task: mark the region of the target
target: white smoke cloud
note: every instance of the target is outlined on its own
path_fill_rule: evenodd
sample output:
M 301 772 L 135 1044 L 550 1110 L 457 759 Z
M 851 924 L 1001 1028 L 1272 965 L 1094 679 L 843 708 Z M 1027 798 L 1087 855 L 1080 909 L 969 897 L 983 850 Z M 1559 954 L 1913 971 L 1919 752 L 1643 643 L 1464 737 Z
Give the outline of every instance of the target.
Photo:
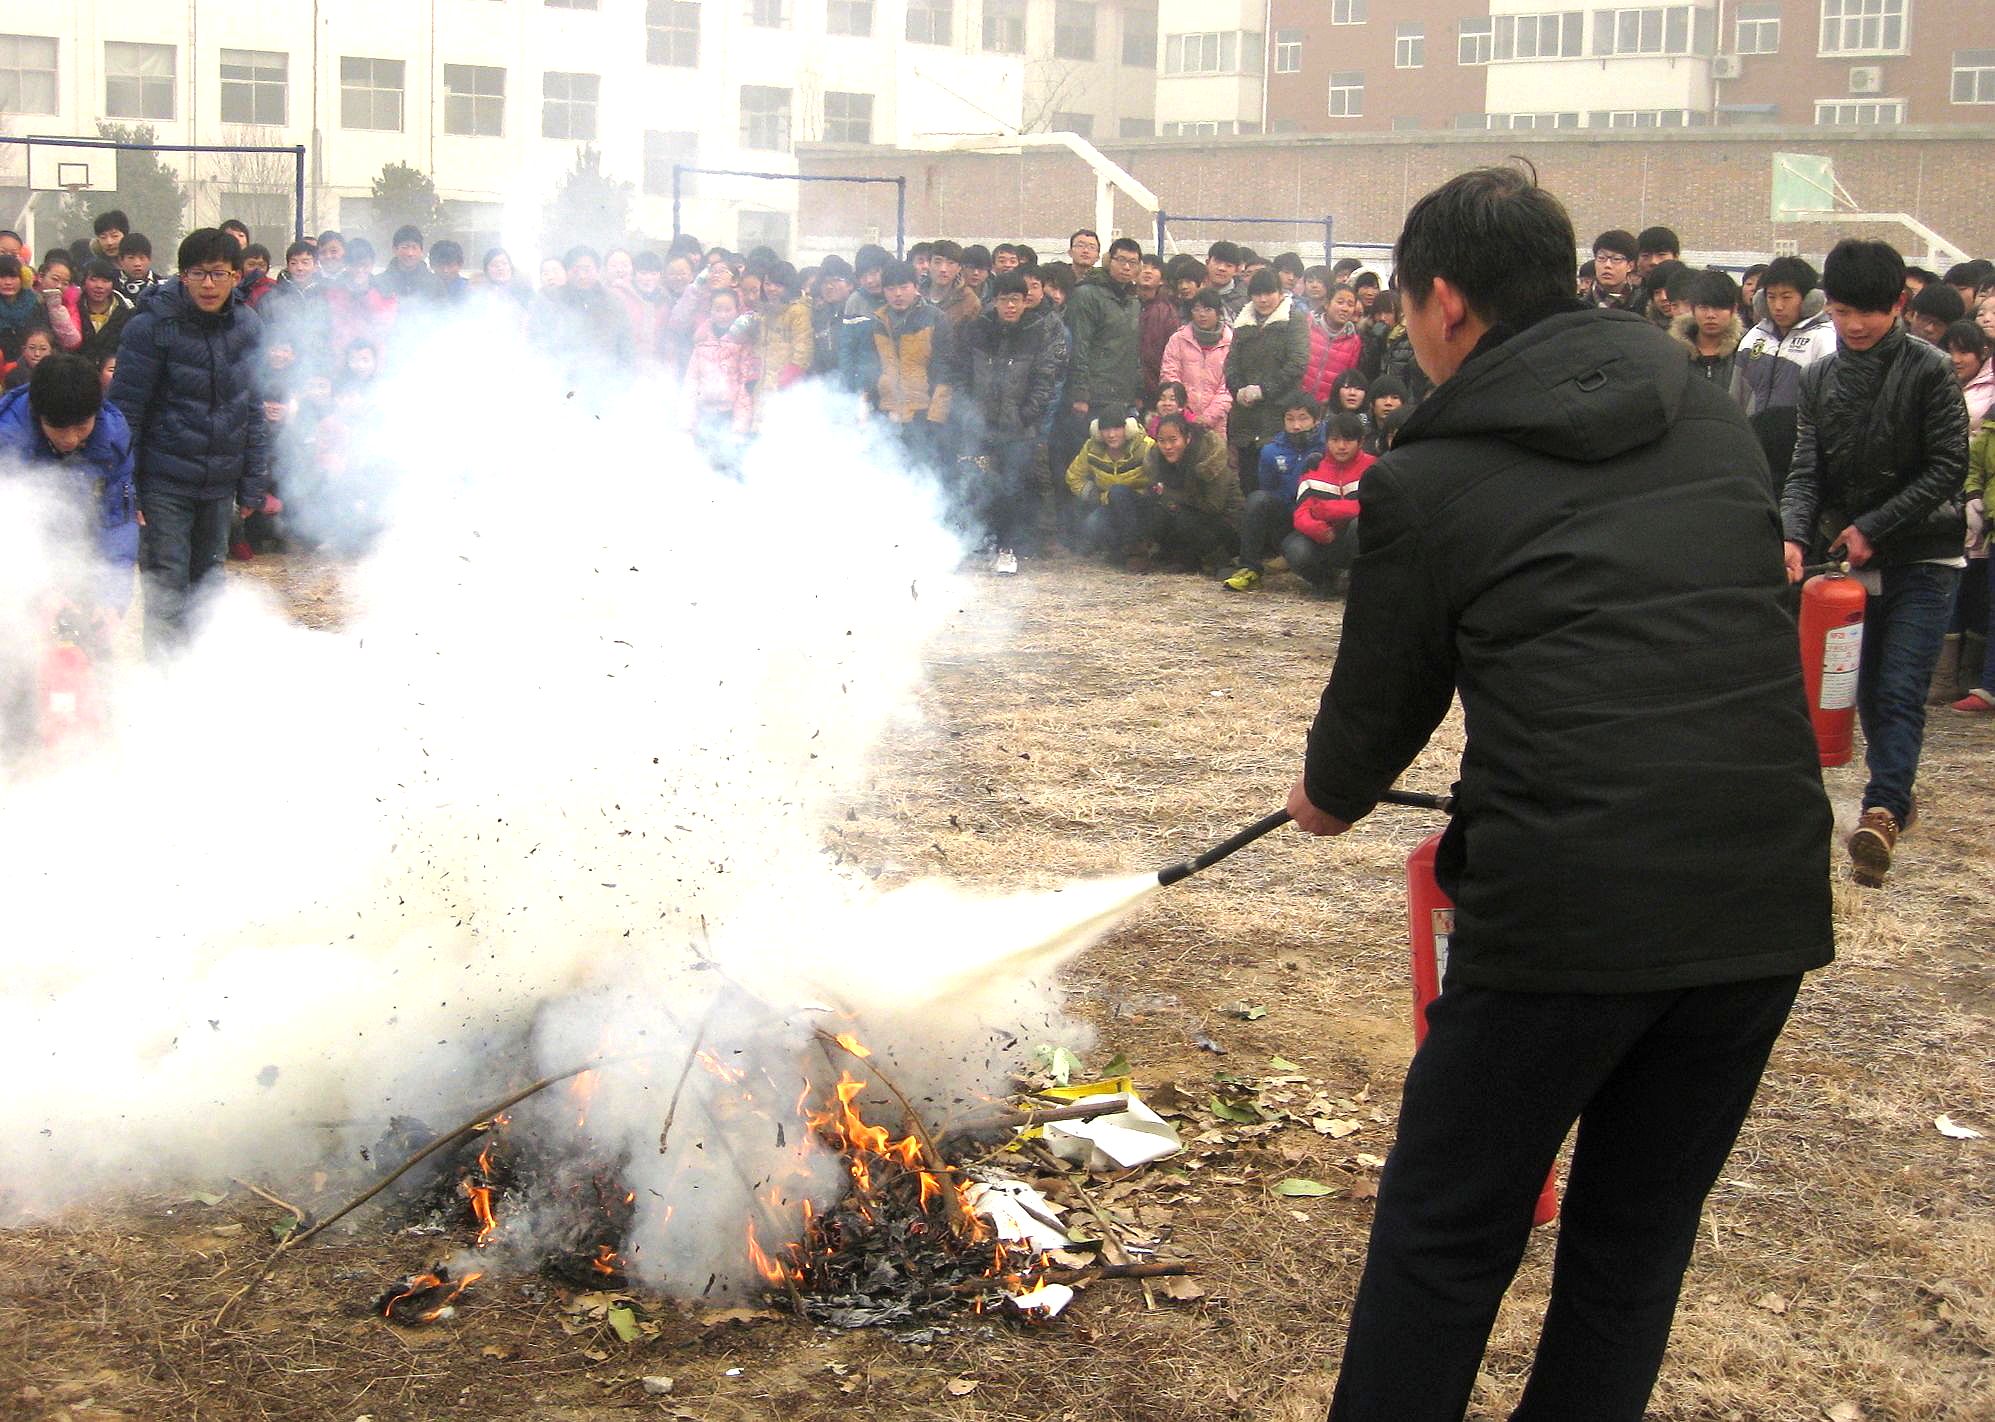
M 836 1171 L 797 1130 L 742 1123 L 832 1072 L 811 1030 L 851 1012 L 904 1084 L 946 1116 L 1003 1086 L 1018 1054 L 1062 1031 L 1048 984 L 976 968 L 1130 900 L 1139 880 L 1011 901 L 930 884 L 894 897 L 832 862 L 821 837 L 916 710 L 923 647 L 968 595 L 934 496 L 838 398 L 810 388 L 784 394 L 736 469 L 716 470 L 679 428 L 664 381 L 565 370 L 507 329 L 468 321 L 403 338 L 354 447 L 388 477 L 374 550 L 349 576 L 350 614 L 339 632 L 306 630 L 232 579 L 186 653 L 169 665 L 106 667 L 110 733 L 90 755 L 63 766 L 22 765 L 0 787 L 0 857 L 9 867 L 0 1026 L 0 1215 L 22 1216 L 144 1182 L 296 1170 L 328 1149 L 327 1121 L 351 1123 L 334 1147 L 346 1161 L 396 1113 L 444 1126 L 514 1082 L 608 1056 L 584 1109 L 563 1090 L 520 1112 L 522 1127 L 569 1131 L 624 1172 L 640 1199 L 626 1254 L 649 1283 L 739 1283 L 749 1191 L 788 1201 L 835 1187 Z M 701 1021 L 710 1047 L 749 1081 L 727 1089 L 705 1068 L 690 1078 L 666 1154 L 657 1147 L 666 1104 Z

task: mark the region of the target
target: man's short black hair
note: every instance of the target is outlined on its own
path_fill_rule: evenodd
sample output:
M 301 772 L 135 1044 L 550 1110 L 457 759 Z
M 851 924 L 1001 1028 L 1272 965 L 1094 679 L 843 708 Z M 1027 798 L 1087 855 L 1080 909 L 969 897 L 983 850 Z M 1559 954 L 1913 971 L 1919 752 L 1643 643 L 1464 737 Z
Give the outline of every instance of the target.
M 1001 242 L 991 249 L 993 258 L 998 255 L 1010 254 L 1014 256 L 1019 256 L 1019 248 L 1014 244 L 1007 242 Z
M 1139 261 L 1141 266 L 1155 269 L 1161 274 L 1164 268 L 1164 259 L 1160 254 L 1152 253 L 1144 253 Z
M 258 243 L 250 243 L 242 249 L 242 260 L 246 263 L 253 258 L 260 258 L 267 268 L 272 262 L 272 255 L 267 247 Z
M 1913 297 L 1909 306 L 1909 313 L 1935 319 L 1948 326 L 1960 321 L 1966 316 L 1966 303 L 1954 285 L 1945 282 L 1928 284 Z
M 465 255 L 461 244 L 453 239 L 446 238 L 437 240 L 430 248 L 430 261 L 433 266 L 447 263 L 462 266 L 465 260 Z
M 1740 297 L 1740 285 L 1727 273 L 1715 268 L 1694 272 L 1689 285 L 1688 299 L 1693 307 L 1719 307 L 1736 310 Z
M 21 278 L 23 274 L 22 264 L 17 256 L 10 254 L 0 253 L 0 278 Z
M 1358 411 L 1338 410 L 1331 415 L 1326 426 L 1326 439 L 1362 440 L 1364 433 L 1364 423 Z
M 314 241 L 314 248 L 328 241 L 336 241 L 345 246 L 346 240 L 343 234 L 336 230 L 330 229 L 320 232 Z
M 151 258 L 153 254 L 152 244 L 146 234 L 128 232 L 124 238 L 120 248 L 119 256 L 133 255 Z
M 100 278 L 114 282 L 118 281 L 119 273 L 117 267 L 109 258 L 96 257 L 86 263 L 82 272 L 82 279 L 86 281 L 93 278 Z
M 1848 238 L 1838 242 L 1825 259 L 1821 285 L 1829 301 L 1869 313 L 1894 311 L 1903 295 L 1905 269 L 1902 257 L 1887 241 Z
M 1666 253 L 1672 256 L 1679 256 L 1682 250 L 1680 240 L 1675 232 L 1667 227 L 1658 225 L 1644 228 L 1636 240 L 1639 253 L 1650 254 Z
M 908 249 L 907 260 L 913 262 L 932 255 L 935 244 L 927 241 L 918 241 Z
M 1941 280 L 1938 274 L 1922 267 L 1908 264 L 1906 268 L 1907 281 L 1916 280 L 1922 285 Z
M 882 270 L 882 288 L 918 283 L 918 274 L 911 261 L 890 261 Z
M 883 269 L 895 260 L 881 245 L 868 243 L 858 248 L 854 257 L 853 264 L 855 275 L 862 276 L 872 271 Z
M 31 413 L 54 428 L 72 428 L 97 415 L 102 407 L 102 388 L 98 368 L 87 358 L 67 353 L 52 353 L 37 366 L 29 382 L 29 402 Z
M 424 235 L 418 227 L 412 224 L 404 224 L 396 229 L 391 240 L 391 246 L 398 247 L 406 243 L 413 243 L 419 246 L 424 244 Z
M 1109 244 L 1106 255 L 1112 257 L 1117 254 L 1126 252 L 1135 255 L 1140 259 L 1142 252 L 1141 244 L 1134 239 L 1127 237 L 1120 237 L 1115 239 Z
M 962 264 L 964 259 L 964 249 L 957 243 L 947 238 L 932 242 L 929 255 L 931 259 L 940 258 Z
M 770 265 L 763 277 L 765 287 L 773 285 L 788 293 L 795 294 L 799 289 L 799 279 L 797 269 L 789 262 L 779 261 Z
M 1696 270 L 1680 260 L 1673 259 L 1657 264 L 1643 279 L 1643 287 L 1652 294 L 1658 291 L 1664 292 L 1671 302 L 1687 299 L 1691 282 L 1697 274 Z
M 1330 270 L 1333 280 L 1344 280 L 1350 273 L 1359 269 L 1363 264 L 1362 259 L 1347 257 L 1338 260 L 1330 266 Z
M 1267 260 L 1251 247 L 1241 247 L 1240 252 L 1240 262 L 1245 267 L 1256 267 L 1268 265 Z
M 211 262 L 225 262 L 232 270 L 241 271 L 242 248 L 232 234 L 213 227 L 197 229 L 187 234 L 180 244 L 177 255 L 177 266 L 180 271 L 189 271 Z
M 964 247 L 961 261 L 964 266 L 987 271 L 992 267 L 992 251 L 979 243 Z
M 563 267 L 572 267 L 585 258 L 600 267 L 601 259 L 598 253 L 592 248 L 584 244 L 578 244 L 567 251 L 563 258 Z
M 52 265 L 59 265 L 73 274 L 75 266 L 73 258 L 67 249 L 58 247 L 43 253 L 39 261 L 38 274 L 45 274 Z
M 1015 268 L 1009 271 L 996 275 L 992 281 L 991 294 L 994 299 L 1008 295 L 1015 295 L 1023 297 L 1027 294 L 1027 281 L 1020 269 Z
M 1978 262 L 1970 260 L 1954 264 L 1947 269 L 1942 279 L 1948 285 L 1973 287 L 1977 285 L 1983 270 Z
M 221 230 L 238 234 L 238 239 L 246 248 L 249 244 L 250 230 L 240 219 L 229 218 L 222 221 L 219 225 Z
M 1757 279 L 1763 280 L 1765 272 L 1768 268 L 1769 263 L 1756 263 L 1747 267 L 1741 274 L 1739 279 L 1742 286 L 1745 282 Z
M 1382 285 L 1380 277 L 1375 273 L 1368 270 L 1360 270 L 1353 274 L 1348 284 L 1355 290 L 1360 287 L 1369 286 L 1377 289 Z
M 1094 239 L 1098 247 L 1100 243 L 1099 234 L 1091 229 L 1082 228 L 1070 234 L 1068 245 L 1070 252 L 1075 240 L 1084 236 Z
M 1810 263 L 1798 255 L 1782 255 L 1766 265 L 1761 275 L 1759 290 L 1764 291 L 1775 284 L 1789 286 L 1805 297 L 1820 284 L 1820 276 Z
M 1611 229 L 1600 234 L 1595 238 L 1591 250 L 1597 255 L 1604 251 L 1620 255 L 1632 262 L 1638 258 L 1640 249 L 1636 237 L 1624 229 Z
M 664 256 L 653 250 L 647 248 L 637 253 L 633 260 L 633 271 L 663 273 L 666 264 Z M 434 251 L 431 260 L 435 261 Z
M 285 250 L 285 259 L 286 263 L 297 256 L 306 255 L 312 256 L 316 263 L 316 245 L 309 241 L 300 239 L 288 244 Z
M 1209 245 L 1207 256 L 1208 263 L 1216 260 L 1239 266 L 1242 259 L 1241 249 L 1237 245 L 1226 239 L 1220 239 Z
M 1487 324 L 1521 327 L 1574 304 L 1576 241 L 1568 214 L 1557 198 L 1537 184 L 1535 174 L 1511 165 L 1470 170 L 1422 197 L 1410 210 L 1394 250 L 1395 277 L 1410 307 L 1425 306 L 1437 277 L 1457 288 L 1476 315 Z
M 129 219 L 122 210 L 110 209 L 97 215 L 93 221 L 93 235 L 100 237 L 107 231 L 116 229 L 122 233 L 128 233 L 130 229 Z
M 1984 363 L 1990 358 L 1991 344 L 1988 337 L 1974 321 L 1960 320 L 1949 324 L 1941 342 L 1942 348 L 1950 352 L 1973 353 Z
M 1290 412 L 1299 410 L 1308 414 L 1313 421 L 1321 418 L 1321 408 L 1313 398 L 1305 393 L 1298 391 L 1283 401 L 1281 405 L 1281 411 L 1284 417 Z
M 1201 284 L 1205 281 L 1206 265 L 1190 254 L 1181 253 L 1172 257 L 1165 263 L 1164 272 L 1167 281 L 1174 284 L 1188 279 Z
M 1249 280 L 1247 291 L 1250 296 L 1273 293 L 1279 293 L 1281 289 L 1279 279 L 1271 268 L 1261 268 L 1255 272 Z
M 1298 254 L 1290 250 L 1276 255 L 1271 264 L 1274 271 L 1286 273 L 1299 280 L 1304 274 L 1304 265 Z

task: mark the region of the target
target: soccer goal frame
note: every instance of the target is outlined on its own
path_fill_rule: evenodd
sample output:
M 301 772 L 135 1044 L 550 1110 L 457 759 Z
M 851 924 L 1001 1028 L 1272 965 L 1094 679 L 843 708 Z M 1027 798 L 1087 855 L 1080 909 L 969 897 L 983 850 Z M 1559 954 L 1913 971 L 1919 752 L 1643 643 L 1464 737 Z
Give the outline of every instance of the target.
M 1156 212 L 1155 227 L 1158 256 L 1163 256 L 1168 238 L 1167 225 L 1173 220 L 1184 223 L 1212 223 L 1232 227 L 1247 225 L 1302 227 L 1320 224 L 1323 235 L 1325 265 L 1331 261 L 1334 230 L 1333 216 L 1327 214 L 1320 217 L 1284 217 L 1195 215 L 1167 211 L 1160 207 Z
M 721 169 L 675 164 L 672 169 L 671 188 L 672 237 L 676 240 L 683 232 L 682 217 L 683 185 L 685 176 L 721 176 L 801 183 L 819 182 L 882 185 L 890 184 L 896 188 L 896 225 L 894 254 L 897 259 L 904 258 L 906 250 L 907 180 L 902 176 L 784 173 Z

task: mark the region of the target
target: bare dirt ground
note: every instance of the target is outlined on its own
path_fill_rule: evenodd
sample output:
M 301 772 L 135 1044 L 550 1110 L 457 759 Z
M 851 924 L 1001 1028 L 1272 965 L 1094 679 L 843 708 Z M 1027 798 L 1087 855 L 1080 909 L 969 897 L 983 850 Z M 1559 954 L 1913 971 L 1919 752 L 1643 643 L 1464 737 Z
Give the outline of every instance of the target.
M 627 1346 L 599 1327 L 568 1334 L 558 1298 L 530 1299 L 514 1281 L 478 1286 L 455 1321 L 410 1332 L 366 1314 L 373 1291 L 423 1261 L 365 1210 L 285 1262 L 230 1327 L 208 1322 L 265 1255 L 281 1211 L 224 1181 L 189 1182 L 228 1195 L 217 1207 L 163 1194 L 0 1235 L 0 1417 L 70 1422 L 152 1419 L 690 1418 L 701 1422 L 866 1415 L 921 1419 L 1299 1419 L 1321 1416 L 1365 1242 L 1375 1159 L 1390 1147 L 1398 1081 L 1411 1050 L 1401 863 L 1434 817 L 1390 808 L 1334 844 L 1283 833 L 1161 897 L 1072 971 L 1074 1012 L 1097 1027 L 1096 1063 L 1122 1051 L 1146 1093 L 1174 1084 L 1194 1105 L 1181 1124 L 1194 1149 L 1136 1180 L 1121 1201 L 1202 1265 L 1203 1300 L 1150 1310 L 1130 1285 L 1101 1284 L 1046 1329 L 971 1318 L 925 1347 L 776 1320 L 727 1321 L 657 1305 L 658 1337 Z M 1995 1406 L 1995 1139 L 1951 1140 L 1934 1127 L 1939 1114 L 1995 1135 L 1995 852 L 1995 727 L 1942 714 L 1933 719 L 1922 777 L 1922 820 L 1884 892 L 1837 883 L 1840 962 L 1809 980 L 1733 1160 L 1712 1198 L 1651 1417 L 1669 1422 L 1991 1418 Z M 857 860 L 1010 888 L 1157 865 L 1185 857 L 1281 803 L 1338 638 L 1340 604 L 1307 599 L 1289 578 L 1239 597 L 1195 577 L 1125 575 L 1059 559 L 975 592 L 935 650 L 927 724 L 887 749 L 875 794 L 835 834 Z M 1201 1111 L 1219 1073 L 1265 1081 L 1280 1056 L 1307 1080 L 1263 1089 L 1354 1102 L 1355 1131 L 1241 1127 Z M 1527 1368 L 1556 1231 L 1539 1230 L 1493 1336 L 1471 1416 L 1504 1417 Z M 270 583 L 311 626 L 338 621 L 337 570 L 305 560 L 261 559 L 238 573 Z M 1404 783 L 1445 789 L 1461 734 L 1452 719 Z M 354 1188 L 340 1180 L 260 1182 L 307 1207 L 330 1208 Z M 1269 1188 L 1288 1176 L 1330 1183 L 1327 1197 L 1281 1198 Z M 1848 767 L 1829 776 L 1846 816 L 1861 779 Z M 671 1395 L 647 1396 L 638 1377 L 673 1376 Z

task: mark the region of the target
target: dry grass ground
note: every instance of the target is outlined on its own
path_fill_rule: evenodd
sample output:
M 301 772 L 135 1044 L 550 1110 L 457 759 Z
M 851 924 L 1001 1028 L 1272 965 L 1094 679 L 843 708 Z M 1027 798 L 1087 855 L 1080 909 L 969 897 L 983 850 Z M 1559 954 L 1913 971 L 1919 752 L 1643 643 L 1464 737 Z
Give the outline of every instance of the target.
M 1267 1189 L 1285 1175 L 1364 1182 L 1360 1153 L 1384 1155 L 1409 1042 L 1401 863 L 1433 817 L 1389 809 L 1335 844 L 1284 833 L 1162 897 L 1073 969 L 1074 1011 L 1097 1025 L 1101 1049 L 1126 1052 L 1144 1089 L 1172 1082 L 1202 1100 L 1216 1071 L 1263 1075 L 1280 1054 L 1333 1096 L 1372 1095 L 1359 1133 L 1335 1140 L 1303 1129 L 1220 1142 L 1167 1196 L 1175 1248 L 1203 1263 L 1204 1301 L 1150 1312 L 1126 1286 L 1100 1286 L 1048 1330 L 972 1321 L 925 1348 L 771 1321 L 748 1326 L 665 1312 L 661 1337 L 633 1348 L 556 1327 L 557 1308 L 508 1286 L 483 1287 L 454 1324 L 409 1334 L 359 1312 L 372 1287 L 410 1267 L 410 1243 L 359 1223 L 285 1264 L 236 1325 L 216 1333 L 204 1325 L 265 1252 L 275 1209 L 238 1190 L 217 1209 L 151 1197 L 40 1229 L 0 1232 L 0 1417 L 50 1419 L 594 1419 L 629 1413 L 719 1421 L 852 1415 L 966 1419 L 1305 1419 L 1321 1416 L 1370 1219 L 1363 1189 L 1300 1201 Z M 1948 1140 L 1933 1127 L 1939 1113 L 1995 1134 L 1995 854 L 1995 727 L 1940 715 L 1928 736 L 1920 823 L 1886 892 L 1837 888 L 1841 961 L 1809 981 L 1735 1156 L 1711 1200 L 1652 1417 L 1670 1422 L 1995 1418 L 1995 1141 Z M 874 795 L 837 833 L 856 857 L 992 886 L 1036 885 L 1183 858 L 1280 803 L 1338 637 L 1339 605 L 1306 599 L 1287 578 L 1252 596 L 1229 596 L 1202 578 L 1122 575 L 1059 560 L 973 592 L 936 651 L 927 723 L 887 749 Z M 1538 1233 L 1493 1336 L 1471 1416 L 1504 1417 L 1527 1368 L 1555 1233 Z M 321 566 L 265 559 L 249 567 L 318 626 L 338 617 L 337 576 Z M 1405 783 L 1444 788 L 1461 732 L 1452 719 Z M 671 1397 L 646 1397 L 634 1379 L 662 1372 L 678 1379 Z M 1853 802 L 1858 776 L 1831 772 L 1838 804 Z M 1241 1000 L 1268 1008 L 1254 1021 L 1224 1011 Z

